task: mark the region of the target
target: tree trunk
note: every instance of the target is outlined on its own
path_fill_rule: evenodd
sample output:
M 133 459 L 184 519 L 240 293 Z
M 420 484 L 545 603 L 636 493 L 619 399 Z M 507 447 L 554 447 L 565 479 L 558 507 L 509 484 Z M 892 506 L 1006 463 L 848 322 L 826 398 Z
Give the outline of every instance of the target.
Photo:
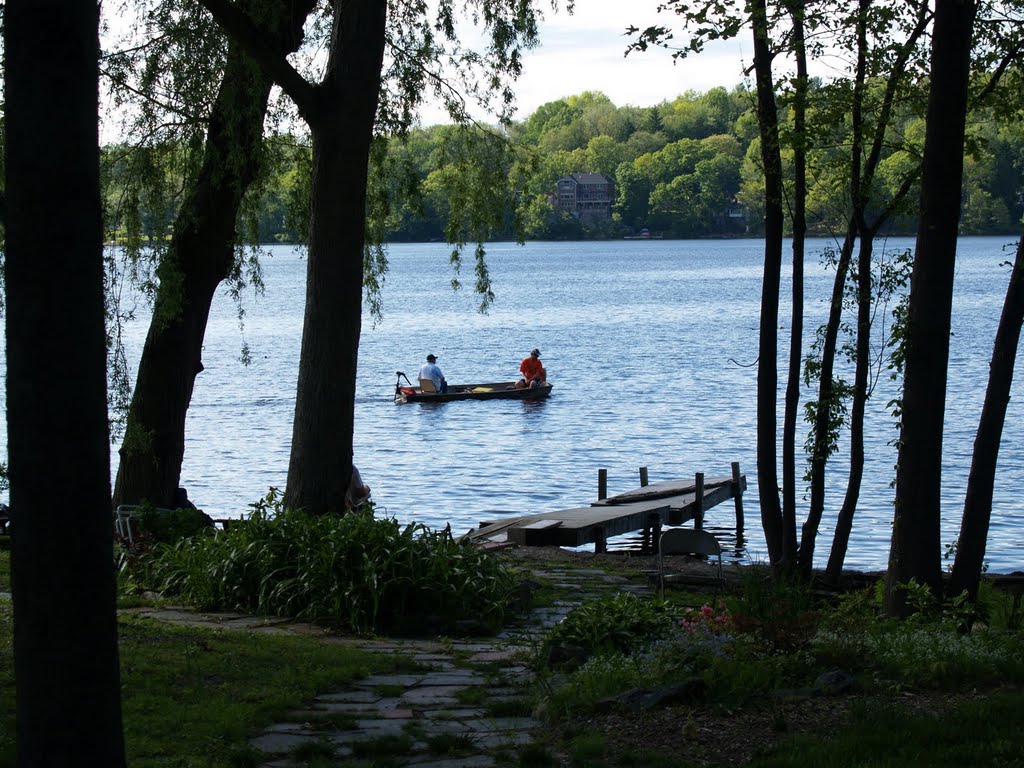
M 202 168 L 176 219 L 170 248 L 159 269 L 160 283 L 129 412 L 114 491 L 114 504 L 150 502 L 156 506 L 172 507 L 179 482 L 185 444 L 185 421 L 197 374 L 202 370 L 202 346 L 214 293 L 233 265 L 237 218 L 243 197 L 258 173 L 264 118 L 272 80 L 242 52 L 241 46 L 232 42 L 218 95 L 212 111 Z M 302 25 L 312 6 L 311 0 L 304 0 L 296 5 L 278 2 L 274 8 L 278 41 L 284 50 L 294 51 L 301 40 Z
M 991 514 L 997 460 L 1013 376 L 1022 323 L 1024 319 L 1024 236 L 1019 242 L 1003 308 L 995 339 L 987 390 L 975 442 L 971 468 L 966 492 L 965 505 L 950 584 L 950 593 L 957 596 L 966 590 L 972 600 L 976 600 L 982 570 Z
M 38 767 L 79 765 L 124 766 L 113 559 L 106 388 L 101 205 L 99 179 L 98 118 L 99 6 L 94 2 L 65 2 L 57 8 L 30 0 L 10 0 L 4 10 L 6 174 L 6 277 L 7 405 L 10 493 L 13 520 L 12 566 L 17 765 Z
M 797 66 L 793 112 L 794 130 L 793 161 L 794 187 L 792 211 L 792 292 L 790 348 L 783 431 L 783 560 L 789 563 L 797 564 L 798 547 L 796 533 L 796 427 L 799 411 L 801 370 L 803 357 L 803 320 L 807 182 L 806 177 L 807 143 L 806 116 L 808 80 L 806 51 L 804 35 L 804 0 L 789 0 L 793 24 L 793 45 Z M 804 538 L 809 535 L 805 529 Z
M 928 23 L 928 4 L 923 2 L 918 5 L 915 24 L 900 48 L 887 78 L 885 93 L 875 121 L 873 142 L 861 169 L 861 148 L 864 142 L 863 99 L 868 43 L 866 24 L 873 0 L 860 0 L 857 33 L 858 58 L 857 73 L 851 116 L 851 194 L 853 210 L 842 257 L 842 280 L 837 279 L 833 295 L 833 311 L 830 315 L 827 336 L 831 336 L 828 359 L 828 390 L 822 385 L 819 396 L 831 398 L 832 373 L 842 296 L 841 292 L 846 280 L 855 235 L 859 236 L 862 245 L 858 269 L 858 322 L 855 384 L 850 419 L 850 468 L 846 492 L 838 515 L 826 571 L 826 580 L 838 585 L 844 563 L 863 478 L 864 461 L 863 425 L 868 395 L 870 341 L 869 336 L 872 327 L 870 271 L 872 267 L 873 238 L 908 192 L 915 174 L 907 176 L 884 211 L 868 226 L 866 218 L 870 190 L 880 160 L 897 90 L 906 73 L 907 64 Z M 812 481 L 812 518 L 817 514 L 815 525 L 820 521 L 824 505 L 824 460 Z M 819 411 L 816 429 L 828 429 Z M 823 351 L 823 371 L 826 364 Z M 816 456 L 820 448 L 816 443 Z
M 857 44 L 857 57 L 851 107 L 850 190 L 852 212 L 836 268 L 829 315 L 822 346 L 817 406 L 815 417 L 811 460 L 810 503 L 801 538 L 800 564 L 803 571 L 811 571 L 816 534 L 824 512 L 826 467 L 831 451 L 831 428 L 833 416 L 839 404 L 835 402 L 834 368 L 838 334 L 844 307 L 844 294 L 858 228 L 863 216 L 864 192 L 862 183 L 863 107 L 864 89 L 867 76 L 867 53 L 866 16 L 871 0 L 859 0 L 856 30 Z
M 779 307 L 783 233 L 783 189 L 777 113 L 772 72 L 772 55 L 769 45 L 766 0 L 751 0 L 751 16 L 753 29 L 758 121 L 765 178 L 765 249 L 759 335 L 759 358 L 757 388 L 757 470 L 762 523 L 771 565 L 775 568 L 786 567 L 783 523 L 779 495 L 776 450 L 777 433 L 778 341 L 777 335 Z
M 826 570 L 827 578 L 836 584 L 840 577 L 861 487 L 865 457 L 864 446 L 864 419 L 868 394 L 868 383 L 870 363 L 870 338 L 872 323 L 872 309 L 871 274 L 873 254 L 873 232 L 862 231 L 860 241 L 860 252 L 858 262 L 858 314 L 855 381 L 850 416 L 850 463 L 846 494 L 838 515 L 832 548 Z
M 908 310 L 907 346 L 896 484 L 895 511 L 884 607 L 890 615 L 904 615 L 908 607 L 900 585 L 914 579 L 931 587 L 937 595 L 941 590 L 940 545 L 940 499 L 942 444 L 952 298 L 963 167 L 963 153 L 972 31 L 977 8 L 975 0 L 936 0 L 933 31 L 931 73 L 923 163 L 920 217 Z
M 360 333 L 367 170 L 380 85 L 387 12 L 386 3 L 373 0 L 354 0 L 336 5 L 330 60 L 323 83 L 319 86 L 314 103 L 304 108 L 313 136 L 313 169 L 306 300 L 290 461 L 284 502 L 286 506 L 317 514 L 345 512 L 345 495 L 351 473 L 356 371 Z

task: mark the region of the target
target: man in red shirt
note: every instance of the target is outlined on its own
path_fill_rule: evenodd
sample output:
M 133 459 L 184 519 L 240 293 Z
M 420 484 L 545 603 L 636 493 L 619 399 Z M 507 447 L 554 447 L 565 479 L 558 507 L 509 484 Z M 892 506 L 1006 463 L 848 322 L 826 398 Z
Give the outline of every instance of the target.
M 528 357 L 523 360 L 520 367 L 523 378 L 516 383 L 517 388 L 524 388 L 528 387 L 532 388 L 543 385 L 546 381 L 546 371 L 539 358 L 540 354 L 539 349 L 533 349 Z

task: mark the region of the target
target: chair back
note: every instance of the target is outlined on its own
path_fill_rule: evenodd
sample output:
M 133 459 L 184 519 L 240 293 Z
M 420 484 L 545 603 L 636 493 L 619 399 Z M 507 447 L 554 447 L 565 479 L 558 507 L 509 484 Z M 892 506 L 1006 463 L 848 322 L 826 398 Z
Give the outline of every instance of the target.
M 419 378 L 420 389 L 422 393 L 434 393 L 437 391 L 434 384 L 433 380 L 428 378 Z
M 664 598 L 665 578 L 664 555 L 682 554 L 712 556 L 717 556 L 717 575 L 714 582 L 716 596 L 718 587 L 723 583 L 723 567 L 721 546 L 716 537 L 706 531 L 690 528 L 673 527 L 664 530 L 659 539 L 658 560 L 660 593 Z
M 660 554 L 679 554 L 712 555 L 721 557 L 721 545 L 715 537 L 706 531 L 689 528 L 668 528 L 662 533 L 659 543 Z

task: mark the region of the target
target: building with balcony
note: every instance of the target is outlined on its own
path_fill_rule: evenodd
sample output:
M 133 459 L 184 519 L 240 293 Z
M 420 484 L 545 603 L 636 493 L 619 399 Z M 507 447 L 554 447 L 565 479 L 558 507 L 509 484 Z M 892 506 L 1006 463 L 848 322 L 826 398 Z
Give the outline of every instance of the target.
M 569 212 L 579 220 L 589 220 L 610 219 L 612 205 L 614 201 L 614 183 L 601 173 L 574 173 L 557 179 L 556 193 L 552 200 L 552 205 L 556 210 Z

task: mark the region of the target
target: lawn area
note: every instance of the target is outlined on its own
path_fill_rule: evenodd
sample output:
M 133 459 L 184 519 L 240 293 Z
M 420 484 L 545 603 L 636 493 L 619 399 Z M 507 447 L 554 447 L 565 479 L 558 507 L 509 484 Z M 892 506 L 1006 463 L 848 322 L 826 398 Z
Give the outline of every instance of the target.
M 246 738 L 320 692 L 343 687 L 349 681 L 375 673 L 412 667 L 402 656 L 372 654 L 313 638 L 262 634 L 231 630 L 219 631 L 170 625 L 154 620 L 122 617 L 119 622 L 123 712 L 128 764 L 134 768 L 204 766 L 247 766 L 255 763 Z M 11 602 L 0 600 L 0 767 L 14 766 L 14 687 Z

